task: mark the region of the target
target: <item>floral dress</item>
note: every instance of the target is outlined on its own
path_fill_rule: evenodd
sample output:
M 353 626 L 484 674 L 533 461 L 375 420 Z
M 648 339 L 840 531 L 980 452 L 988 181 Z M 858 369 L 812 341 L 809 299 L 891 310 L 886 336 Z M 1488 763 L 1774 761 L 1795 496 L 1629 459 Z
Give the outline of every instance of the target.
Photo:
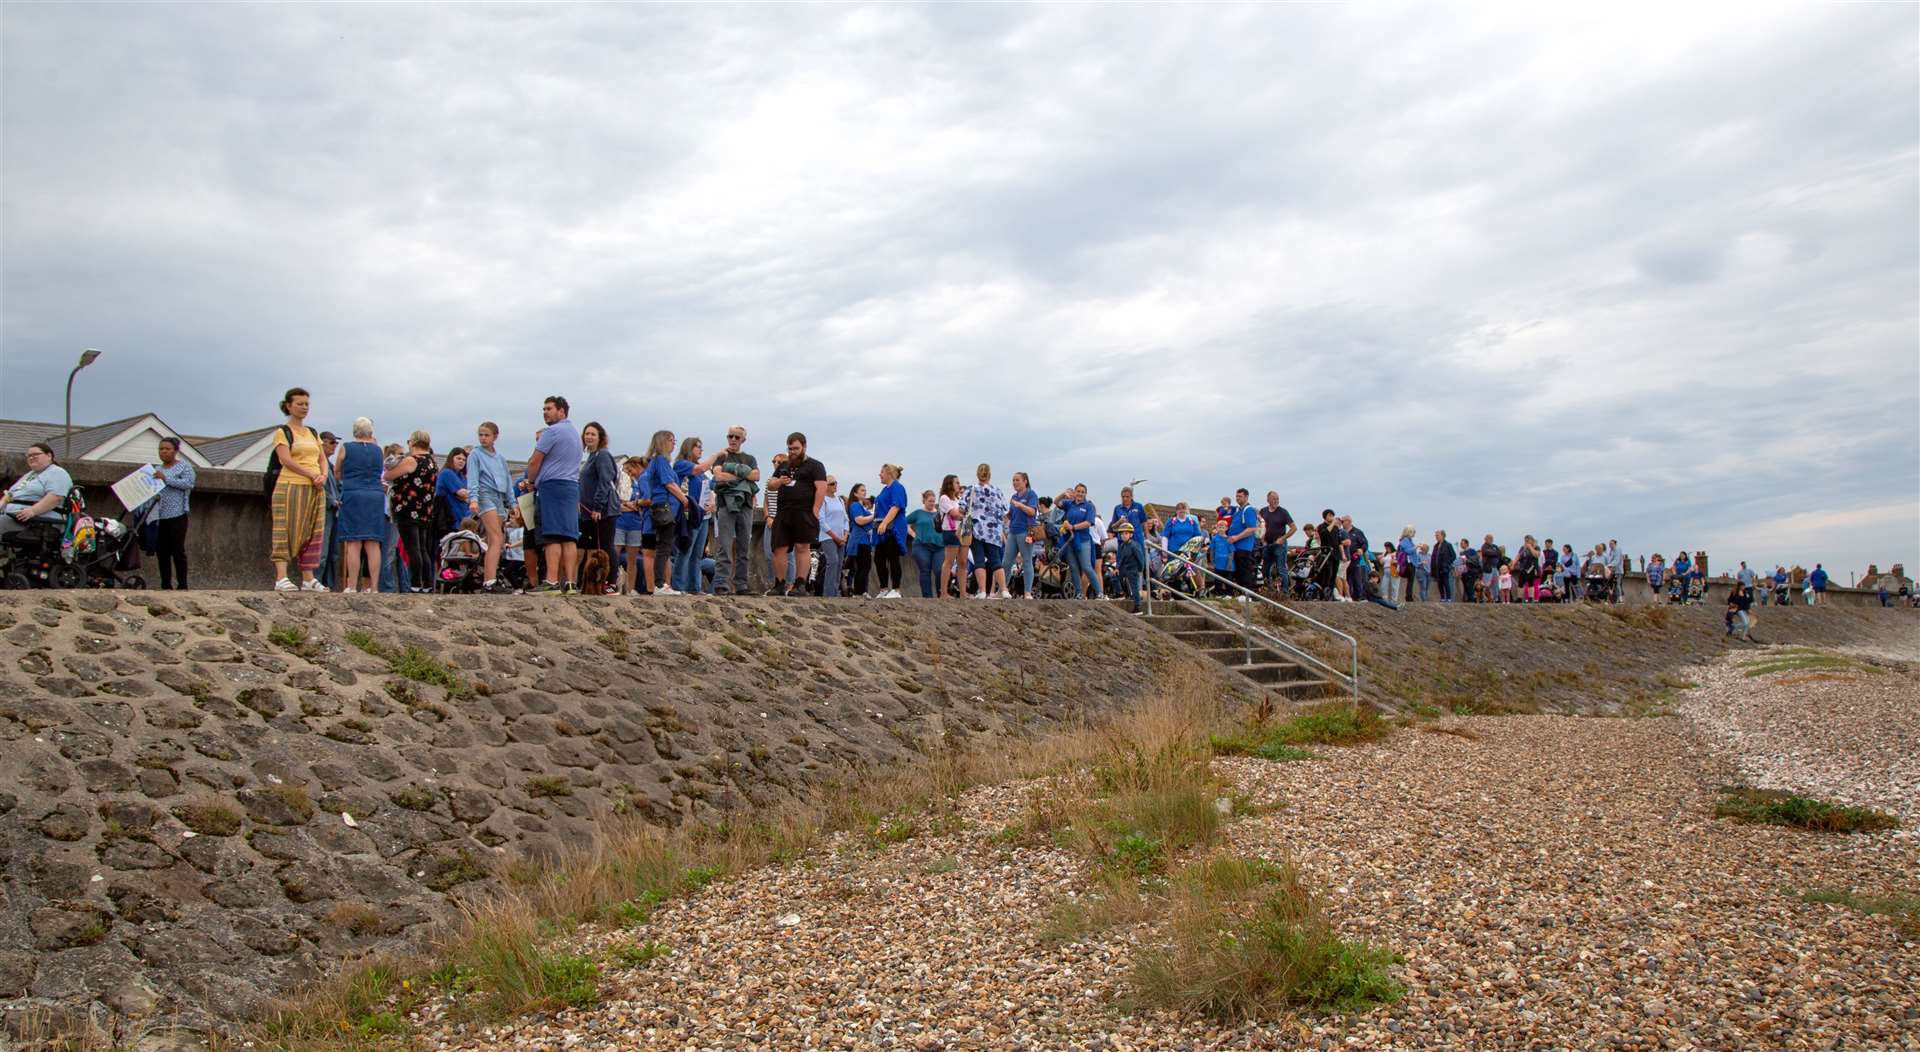
M 398 518 L 417 523 L 428 523 L 432 517 L 438 470 L 432 453 L 412 454 L 416 460 L 416 469 L 394 482 L 392 494 L 394 514 Z

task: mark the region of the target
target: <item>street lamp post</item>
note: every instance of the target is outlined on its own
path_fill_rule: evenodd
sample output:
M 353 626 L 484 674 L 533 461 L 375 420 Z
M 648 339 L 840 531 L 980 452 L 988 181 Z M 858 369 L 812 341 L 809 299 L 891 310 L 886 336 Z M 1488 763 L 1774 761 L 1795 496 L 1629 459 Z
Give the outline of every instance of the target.
M 80 357 L 79 362 L 70 373 L 66 388 L 66 410 L 65 433 L 62 458 L 70 460 L 71 455 L 71 434 L 72 430 L 71 419 L 71 400 L 74 381 L 80 371 L 93 363 L 102 353 L 96 349 L 85 349 Z

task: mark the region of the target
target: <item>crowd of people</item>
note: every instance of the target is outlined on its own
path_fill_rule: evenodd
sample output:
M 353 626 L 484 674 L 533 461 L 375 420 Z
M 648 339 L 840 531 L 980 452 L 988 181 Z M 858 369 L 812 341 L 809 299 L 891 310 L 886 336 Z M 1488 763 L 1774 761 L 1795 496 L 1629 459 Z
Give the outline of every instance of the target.
M 1621 602 L 1628 577 L 1642 576 L 1652 594 L 1678 604 L 1707 601 L 1707 554 L 1652 555 L 1636 569 L 1613 540 L 1583 548 L 1525 535 L 1516 546 L 1435 529 L 1427 541 L 1410 525 L 1376 549 L 1352 518 L 1326 508 L 1314 524 L 1298 523 L 1272 490 L 1258 506 L 1245 487 L 1219 500 L 1208 522 L 1182 501 L 1164 519 L 1125 487 L 1104 515 L 1083 483 L 1043 496 L 1021 470 L 1002 488 L 986 463 L 911 496 L 900 464 L 882 464 L 875 485 L 840 486 L 795 431 L 765 467 L 746 448 L 746 428 L 728 428 L 723 447 L 709 454 L 701 438 L 656 430 L 641 455 L 616 457 L 609 431 L 596 420 L 576 427 L 566 397 L 546 397 L 526 465 L 516 473 L 500 448 L 501 428 L 490 420 L 476 426 L 473 444 L 436 454 L 430 434 L 413 430 L 403 443 L 382 444 L 365 416 L 354 421 L 346 438 L 310 427 L 310 392 L 294 387 L 283 396 L 268 472 L 275 590 L 531 592 L 658 595 L 747 593 L 753 566 L 756 516 L 765 515 L 759 550 L 768 594 L 901 598 L 911 563 L 922 598 L 1124 598 L 1138 610 L 1147 579 L 1192 594 L 1381 603 Z M 186 535 L 195 473 L 174 439 L 165 439 L 154 473 L 162 488 L 144 522 L 145 546 L 158 557 L 162 588 L 187 587 Z M 1818 604 L 1831 581 L 1823 567 L 1758 575 L 1742 562 L 1730 585 L 1729 629 L 1751 624 L 1751 606 L 1790 601 L 1790 585 Z M 29 450 L 29 473 L 9 490 L 0 536 L 51 513 L 73 482 L 44 445 Z

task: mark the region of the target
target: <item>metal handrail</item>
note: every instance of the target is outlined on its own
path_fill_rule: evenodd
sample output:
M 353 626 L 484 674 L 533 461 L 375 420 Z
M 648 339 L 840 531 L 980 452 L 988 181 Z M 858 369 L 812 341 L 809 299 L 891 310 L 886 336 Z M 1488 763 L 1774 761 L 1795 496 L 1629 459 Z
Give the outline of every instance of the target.
M 1251 617 L 1241 621 L 1233 619 L 1244 628 L 1257 632 L 1269 641 L 1319 667 L 1338 679 L 1346 679 L 1353 698 L 1358 699 L 1358 645 L 1355 637 L 1247 588 L 1224 576 L 1171 550 L 1162 550 L 1166 558 L 1197 570 L 1205 577 L 1226 586 L 1234 591 L 1312 625 L 1325 632 L 1345 640 L 1350 648 L 1350 673 L 1343 674 L 1327 663 L 1291 644 L 1280 640 L 1251 624 Z M 1203 610 L 1212 610 L 1207 604 L 1195 597 L 1187 596 L 1166 582 L 1158 580 L 1149 572 L 1142 572 L 1148 586 L 1144 590 L 1146 610 L 1150 616 L 1153 587 L 1157 585 L 1174 595 L 1192 600 Z

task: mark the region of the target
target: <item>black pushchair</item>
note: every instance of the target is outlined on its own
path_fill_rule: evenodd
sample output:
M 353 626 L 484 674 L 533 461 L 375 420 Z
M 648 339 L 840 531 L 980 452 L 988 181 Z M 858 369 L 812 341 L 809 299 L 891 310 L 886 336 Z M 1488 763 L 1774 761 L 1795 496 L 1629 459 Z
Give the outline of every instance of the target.
M 1332 598 L 1335 593 L 1323 583 L 1334 575 L 1337 549 L 1317 547 L 1290 552 L 1288 558 L 1289 594 L 1298 599 L 1310 601 Z

